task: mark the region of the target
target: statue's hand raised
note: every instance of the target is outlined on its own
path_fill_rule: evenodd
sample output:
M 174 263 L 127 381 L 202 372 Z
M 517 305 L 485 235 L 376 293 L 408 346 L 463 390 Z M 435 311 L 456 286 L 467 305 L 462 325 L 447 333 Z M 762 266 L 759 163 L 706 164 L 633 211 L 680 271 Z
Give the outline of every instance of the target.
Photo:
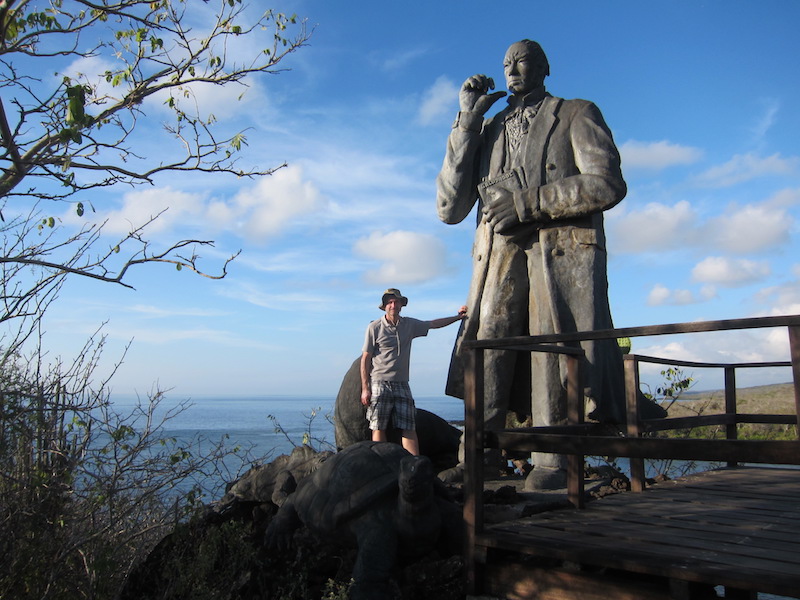
M 496 92 L 489 94 L 488 91 L 494 89 L 495 85 L 493 79 L 481 74 L 470 76 L 463 84 L 459 96 L 460 110 L 464 112 L 475 112 L 484 115 L 495 102 L 507 94 L 503 91 Z

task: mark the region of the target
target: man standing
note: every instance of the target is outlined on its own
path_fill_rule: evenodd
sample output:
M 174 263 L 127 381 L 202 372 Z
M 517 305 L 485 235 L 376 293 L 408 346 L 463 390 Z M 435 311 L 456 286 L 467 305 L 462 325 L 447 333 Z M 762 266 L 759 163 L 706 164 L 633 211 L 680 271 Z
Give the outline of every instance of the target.
M 504 72 L 509 92 L 508 106 L 491 118 L 484 120 L 485 113 L 505 92 L 490 93 L 495 83 L 484 74 L 467 78 L 460 91 L 460 111 L 449 137 L 444 163 L 437 180 L 438 217 L 447 224 L 461 223 L 478 201 L 478 221 L 473 249 L 473 272 L 468 301 L 470 321 L 462 326 L 457 339 L 446 390 L 449 395 L 463 398 L 463 367 L 460 349 L 464 340 L 613 328 L 607 295 L 606 254 L 602 212 L 616 205 L 626 194 L 617 148 L 597 106 L 587 101 L 556 98 L 545 91 L 544 80 L 549 73 L 549 63 L 539 44 L 528 39 L 510 45 L 504 59 Z M 531 415 L 534 426 L 558 425 L 566 420 L 566 365 L 553 354 L 489 351 L 485 360 L 486 427 L 504 428 L 508 408 Z M 585 352 L 584 389 L 589 416 L 602 421 L 624 421 L 622 360 L 614 340 L 581 343 Z M 529 477 L 530 488 L 551 487 L 563 477 L 563 457 L 539 453 L 532 458 L 536 467 Z
M 400 316 L 401 309 L 409 302 L 396 288 L 389 288 L 384 292 L 379 309 L 386 313 L 383 317 L 370 323 L 366 331 L 360 369 L 362 385 L 361 402 L 366 408 L 373 441 L 387 441 L 387 428 L 393 427 L 401 430 L 403 447 L 414 455 L 420 454 L 415 425 L 415 406 L 409 385 L 409 372 L 411 343 L 414 338 L 426 336 L 429 330 L 441 328 L 466 318 L 466 305 L 455 316 L 426 321 Z

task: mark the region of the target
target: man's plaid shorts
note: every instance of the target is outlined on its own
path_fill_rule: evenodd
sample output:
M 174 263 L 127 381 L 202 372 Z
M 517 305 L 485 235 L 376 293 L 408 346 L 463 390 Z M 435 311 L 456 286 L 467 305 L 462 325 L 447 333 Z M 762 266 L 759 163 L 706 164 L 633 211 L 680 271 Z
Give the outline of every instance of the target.
M 403 430 L 415 430 L 415 405 L 408 382 L 382 381 L 373 381 L 371 386 L 372 396 L 370 404 L 367 408 L 366 414 L 371 430 L 384 430 L 393 427 Z

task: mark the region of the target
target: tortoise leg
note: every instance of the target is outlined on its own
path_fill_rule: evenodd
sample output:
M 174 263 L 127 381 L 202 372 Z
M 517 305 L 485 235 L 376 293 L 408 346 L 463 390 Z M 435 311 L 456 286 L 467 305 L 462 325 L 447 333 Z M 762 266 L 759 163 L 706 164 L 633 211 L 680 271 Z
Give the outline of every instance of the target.
M 354 581 L 350 589 L 350 599 L 355 600 L 384 600 L 392 597 L 391 577 L 395 566 L 397 551 L 397 535 L 391 526 L 387 527 L 386 521 L 381 519 L 360 519 L 352 524 L 352 531 L 356 536 L 358 544 L 358 551 L 352 575 Z

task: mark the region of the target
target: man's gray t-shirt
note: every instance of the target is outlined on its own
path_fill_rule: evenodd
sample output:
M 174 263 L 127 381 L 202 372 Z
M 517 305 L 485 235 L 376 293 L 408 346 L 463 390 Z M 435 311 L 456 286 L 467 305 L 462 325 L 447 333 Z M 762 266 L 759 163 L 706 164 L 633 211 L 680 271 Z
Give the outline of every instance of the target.
M 392 325 L 385 316 L 368 324 L 362 352 L 369 352 L 373 355 L 371 378 L 378 381 L 409 381 L 409 372 L 411 342 L 414 338 L 426 336 L 430 328 L 430 322 L 407 317 L 400 317 L 397 326 Z

